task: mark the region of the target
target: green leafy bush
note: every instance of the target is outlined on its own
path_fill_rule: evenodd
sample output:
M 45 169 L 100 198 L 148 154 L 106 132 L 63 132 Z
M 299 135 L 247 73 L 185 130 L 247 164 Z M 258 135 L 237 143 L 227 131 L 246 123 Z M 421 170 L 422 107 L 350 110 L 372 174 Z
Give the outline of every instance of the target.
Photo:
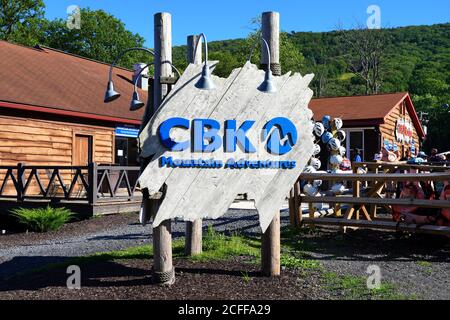
M 46 232 L 50 230 L 57 230 L 72 218 L 73 214 L 71 211 L 65 208 L 53 208 L 49 206 L 45 208 L 35 208 L 31 209 L 23 208 L 12 209 L 12 215 L 16 217 L 21 224 L 25 225 L 27 229 L 31 231 L 42 232 Z

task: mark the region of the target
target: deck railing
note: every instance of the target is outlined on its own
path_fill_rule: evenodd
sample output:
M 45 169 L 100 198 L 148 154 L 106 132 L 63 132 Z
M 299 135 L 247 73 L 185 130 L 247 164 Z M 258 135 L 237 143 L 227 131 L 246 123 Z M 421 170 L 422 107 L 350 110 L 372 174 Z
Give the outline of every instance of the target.
M 14 199 L 19 202 L 34 200 L 69 201 L 86 201 L 93 205 L 98 202 L 111 201 L 127 201 L 141 198 L 141 193 L 138 187 L 138 179 L 140 167 L 134 166 L 125 166 L 99 165 L 96 163 L 91 163 L 87 166 L 46 166 L 26 165 L 18 162 L 17 166 L 0 166 L 0 199 Z
M 444 209 L 450 208 L 450 201 L 435 199 L 411 199 L 399 198 L 395 191 L 399 189 L 400 183 L 425 181 L 437 185 L 450 180 L 450 168 L 443 166 L 419 166 L 403 164 L 386 164 L 364 163 L 353 166 L 354 172 L 359 167 L 364 167 L 370 170 L 366 173 L 357 173 L 351 172 L 347 174 L 317 173 L 302 174 L 291 191 L 289 199 L 289 206 L 291 225 L 299 227 L 304 223 L 314 225 L 326 225 L 360 227 L 394 230 L 400 230 L 433 233 L 450 235 L 450 227 L 430 225 L 420 225 L 394 222 L 389 216 L 393 205 L 410 206 Z M 350 187 L 346 193 L 340 195 L 336 195 L 330 192 L 323 192 L 322 196 L 307 196 L 301 192 L 301 182 L 319 180 L 334 182 L 340 182 L 345 181 Z M 329 210 L 316 210 L 317 203 L 329 203 Z M 387 218 L 376 215 L 379 209 L 384 209 L 384 213 L 388 214 Z M 308 205 L 307 213 L 303 214 L 302 203 Z

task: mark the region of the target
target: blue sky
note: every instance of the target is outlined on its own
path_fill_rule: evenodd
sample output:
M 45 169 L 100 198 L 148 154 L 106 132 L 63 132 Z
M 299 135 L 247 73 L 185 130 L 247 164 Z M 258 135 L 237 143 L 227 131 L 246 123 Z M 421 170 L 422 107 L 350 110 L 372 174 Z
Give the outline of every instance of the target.
M 251 30 L 250 20 L 265 11 L 280 11 L 281 29 L 285 31 L 326 31 L 333 30 L 340 23 L 346 27 L 350 27 L 359 21 L 364 23 L 369 16 L 366 12 L 369 5 L 379 5 L 381 12 L 381 23 L 383 27 L 392 27 L 441 23 L 450 21 L 450 0 L 347 0 L 237 0 L 206 1 L 202 0 L 88 0 L 44 0 L 46 7 L 46 16 L 50 19 L 67 17 L 67 6 L 76 5 L 93 9 L 102 9 L 112 14 L 122 20 L 128 29 L 143 36 L 146 40 L 146 46 L 153 47 L 153 13 L 164 11 L 172 13 L 173 45 L 185 44 L 187 35 L 204 32 L 210 41 L 245 37 Z

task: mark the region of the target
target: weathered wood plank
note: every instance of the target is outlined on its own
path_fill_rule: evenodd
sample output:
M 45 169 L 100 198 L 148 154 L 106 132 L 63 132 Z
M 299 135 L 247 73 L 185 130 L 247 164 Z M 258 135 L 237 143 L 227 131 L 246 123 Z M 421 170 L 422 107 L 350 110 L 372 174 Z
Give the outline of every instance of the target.
M 164 219 L 180 217 L 190 221 L 202 217 L 216 218 L 224 214 L 238 192 L 242 191 L 243 186 L 254 189 L 257 194 L 265 194 L 258 198 L 262 215 L 267 222 L 260 225 L 265 229 L 289 191 L 291 185 L 286 183 L 286 190 L 272 190 L 269 184 L 285 181 L 294 183 L 310 155 L 313 142 L 310 119 L 312 115 L 307 106 L 312 94 L 308 86 L 313 76 L 300 77 L 300 75 L 276 77 L 274 81 L 279 91 L 273 95 L 258 91 L 257 88 L 264 78 L 264 72 L 248 62 L 242 69 L 234 70 L 228 79 L 214 78 L 216 89 L 210 92 L 200 90 L 194 87 L 193 80 L 184 74 L 171 92 L 177 91 L 177 86 L 185 87 L 178 98 L 176 93 L 169 95 L 159 113 L 153 117 L 141 136 L 144 147 L 143 155 L 154 155 L 150 163 L 140 177 L 141 186 L 149 189 L 150 194 L 159 190 L 164 182 L 167 186 L 167 195 L 160 207 L 154 222 L 156 225 Z M 171 153 L 163 149 L 157 135 L 157 129 L 162 121 L 170 117 L 184 115 L 189 118 L 212 118 L 222 123 L 226 119 L 235 119 L 239 122 L 250 119 L 255 120 L 254 128 L 247 135 L 251 141 L 258 141 L 262 125 L 270 118 L 276 116 L 289 116 L 297 127 L 302 151 L 294 152 L 284 156 L 271 156 L 261 144 L 258 149 L 258 154 L 248 155 L 239 150 L 232 154 L 235 159 L 260 159 L 275 160 L 294 159 L 298 162 L 295 170 L 272 169 L 274 174 L 268 177 L 257 179 L 260 188 L 250 182 L 251 173 L 236 170 L 224 169 L 205 170 L 192 168 L 184 169 L 160 168 L 157 161 L 160 155 L 173 156 L 178 159 L 191 158 L 190 151 Z M 224 154 L 222 150 L 216 150 L 207 157 L 226 161 L 229 155 Z M 186 98 L 183 92 L 195 97 L 186 108 Z M 173 136 L 183 140 L 185 132 L 179 133 L 175 132 Z M 190 65 L 187 70 L 188 74 L 196 66 Z M 230 188 L 234 191 L 223 192 L 224 188 Z M 289 81 L 289 87 L 284 87 Z M 223 129 L 219 134 L 223 134 Z M 271 201 L 276 198 L 276 202 Z
M 415 224 L 408 224 L 401 222 L 399 223 L 391 221 L 386 221 L 374 220 L 370 221 L 366 220 L 351 220 L 339 218 L 303 218 L 304 223 L 309 224 L 317 225 L 336 226 L 344 226 L 359 227 L 397 231 L 395 230 L 422 233 L 427 233 L 445 235 L 450 235 L 450 227 L 439 226 L 429 225 L 424 225 L 420 226 Z
M 333 197 L 326 196 L 324 197 L 318 197 L 304 196 L 300 198 L 302 202 L 313 203 L 319 202 L 328 203 L 336 203 L 359 204 L 367 204 L 390 205 L 417 206 L 421 207 L 440 208 L 450 208 L 450 201 L 444 200 L 430 200 L 408 199 L 401 199 L 381 198 L 383 199 L 375 198 L 369 198 L 365 197 L 357 198 L 345 196 Z

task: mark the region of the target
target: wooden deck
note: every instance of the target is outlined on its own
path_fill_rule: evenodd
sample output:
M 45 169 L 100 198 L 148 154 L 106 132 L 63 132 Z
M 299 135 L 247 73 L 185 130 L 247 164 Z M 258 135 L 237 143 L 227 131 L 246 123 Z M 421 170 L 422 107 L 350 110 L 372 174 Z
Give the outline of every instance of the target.
M 28 166 L 20 163 L 16 166 L 0 166 L 0 215 L 9 215 L 11 209 L 18 207 L 42 207 L 50 204 L 56 207 L 65 207 L 84 217 L 101 214 L 108 214 L 139 211 L 142 197 L 138 184 L 139 167 L 105 166 L 92 163 L 87 166 Z

